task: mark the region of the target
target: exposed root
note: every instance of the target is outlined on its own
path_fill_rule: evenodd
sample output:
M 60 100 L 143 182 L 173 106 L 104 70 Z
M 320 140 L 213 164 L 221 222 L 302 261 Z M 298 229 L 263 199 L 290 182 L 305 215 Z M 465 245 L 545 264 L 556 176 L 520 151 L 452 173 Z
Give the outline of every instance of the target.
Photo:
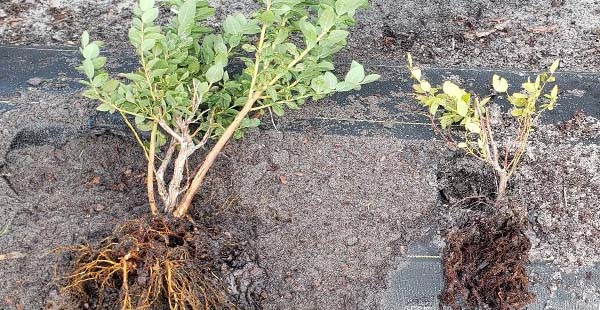
M 441 297 L 442 303 L 454 309 L 488 309 L 509 310 L 523 309 L 534 299 L 534 295 L 529 292 L 529 283 L 526 268 L 528 261 L 528 254 L 531 244 L 524 232 L 526 225 L 503 217 L 492 216 L 475 221 L 456 231 L 449 233 L 446 237 L 446 246 L 443 259 L 446 286 Z
M 84 303 L 95 309 L 170 309 L 174 310 L 193 309 L 237 309 L 228 299 L 218 277 L 212 271 L 218 258 L 211 250 L 208 235 L 191 223 L 180 220 L 172 221 L 160 218 L 132 221 L 119 228 L 112 237 L 105 239 L 99 249 L 86 246 L 79 247 L 74 251 L 77 255 L 75 269 L 67 279 L 67 286 L 63 289 L 69 293 L 74 294 Z

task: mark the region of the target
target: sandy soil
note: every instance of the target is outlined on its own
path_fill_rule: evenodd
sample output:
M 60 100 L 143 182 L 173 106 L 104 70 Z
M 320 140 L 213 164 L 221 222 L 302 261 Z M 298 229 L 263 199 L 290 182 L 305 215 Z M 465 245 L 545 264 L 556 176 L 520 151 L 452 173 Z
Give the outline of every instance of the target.
M 250 301 L 261 301 L 263 309 L 380 309 L 389 274 L 411 243 L 437 235 L 441 219 L 439 192 L 446 183 L 437 177 L 454 156 L 441 145 L 423 141 L 407 141 L 388 136 L 371 137 L 330 135 L 320 128 L 305 128 L 301 130 L 253 132 L 243 141 L 229 145 L 212 174 L 196 217 L 244 240 L 247 250 L 237 267 L 223 271 L 235 274 L 227 280 L 244 282 L 233 285 L 255 292 Z M 133 140 L 125 136 L 90 133 L 84 129 L 95 104 L 71 94 L 55 95 L 32 91 L 11 99 L 16 109 L 0 113 L 0 231 L 0 254 L 17 251 L 26 257 L 0 262 L 0 308 L 39 309 L 58 293 L 52 280 L 54 256 L 50 253 L 55 247 L 97 241 L 108 234 L 114 225 L 147 211 L 143 187 L 143 162 Z M 433 66 L 537 68 L 563 56 L 566 69 L 598 71 L 599 62 L 596 41 L 600 4 L 590 1 L 520 1 L 433 1 L 425 7 L 420 1 L 380 1 L 363 14 L 351 43 L 340 59 L 355 57 L 375 62 L 400 62 L 406 50 Z M 533 243 L 532 260 L 550 260 L 565 270 L 600 263 L 600 240 L 594 237 L 600 228 L 599 120 L 577 116 L 572 122 L 544 127 L 535 137 L 523 167 L 510 189 L 529 213 Z M 0 4 L 0 43 L 7 44 L 70 45 L 84 28 L 92 28 L 95 35 L 107 40 L 112 48 L 124 48 L 123 40 L 132 1 L 44 1 L 14 0 Z M 331 101 L 320 102 L 285 117 L 282 122 L 315 116 L 351 116 L 357 118 L 385 118 L 389 112 L 376 108 L 378 103 L 395 99 L 371 97 L 349 97 L 347 108 L 331 107 Z M 249 1 L 210 1 L 219 6 L 220 14 L 226 11 L 249 10 Z M 50 127 L 59 128 L 51 132 L 39 130 Z M 480 168 L 475 168 L 474 176 L 482 173 Z M 26 127 L 28 134 L 17 136 Z M 594 287 L 590 294 L 600 296 Z
M 394 61 L 404 62 L 404 54 L 409 51 L 422 60 L 440 66 L 526 68 L 534 69 L 550 64 L 554 58 L 564 58 L 564 69 L 577 70 L 596 70 L 600 62 L 599 49 L 600 21 L 597 16 L 600 12 L 600 4 L 594 1 L 584 0 L 520 0 L 495 2 L 486 0 L 431 0 L 425 5 L 420 1 L 371 0 L 371 9 L 359 14 L 359 22 L 353 34 L 349 49 L 342 56 L 387 62 Z M 104 39 L 112 46 L 124 47 L 131 8 L 135 0 L 40 0 L 8 0 L 0 4 L 0 42 L 10 44 L 77 45 L 81 29 L 89 29 L 94 36 Z M 209 0 L 218 11 L 214 24 L 225 14 L 236 11 L 251 12 L 256 5 L 255 1 Z

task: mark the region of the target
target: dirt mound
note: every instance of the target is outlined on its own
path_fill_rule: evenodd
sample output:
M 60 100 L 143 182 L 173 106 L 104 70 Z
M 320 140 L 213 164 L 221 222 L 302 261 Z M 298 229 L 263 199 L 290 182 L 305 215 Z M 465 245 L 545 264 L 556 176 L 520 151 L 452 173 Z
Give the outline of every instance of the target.
M 505 216 L 495 216 L 487 218 L 480 218 L 461 228 L 450 232 L 446 236 L 446 247 L 443 254 L 444 275 L 446 284 L 441 297 L 443 303 L 454 309 L 523 309 L 534 299 L 534 295 L 529 292 L 529 281 L 526 269 L 528 262 L 528 253 L 531 247 L 531 243 L 525 233 L 526 225 L 521 221 L 515 221 Z M 484 204 L 480 200 L 477 204 Z

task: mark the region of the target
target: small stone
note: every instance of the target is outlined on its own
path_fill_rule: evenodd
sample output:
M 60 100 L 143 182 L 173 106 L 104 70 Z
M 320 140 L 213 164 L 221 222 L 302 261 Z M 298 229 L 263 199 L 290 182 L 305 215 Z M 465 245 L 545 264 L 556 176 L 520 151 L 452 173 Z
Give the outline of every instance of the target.
M 2 9 L 0 9 L 0 18 L 4 18 L 8 16 L 6 12 Z
M 99 212 L 105 209 L 106 207 L 104 205 L 100 204 L 96 204 L 94 207 L 94 210 L 98 212 Z
M 26 82 L 31 86 L 39 86 L 43 81 L 42 79 L 38 77 L 35 77 L 30 79 Z
M 349 246 L 353 246 L 357 244 L 358 242 L 358 238 L 356 237 L 351 237 L 346 240 L 346 245 Z

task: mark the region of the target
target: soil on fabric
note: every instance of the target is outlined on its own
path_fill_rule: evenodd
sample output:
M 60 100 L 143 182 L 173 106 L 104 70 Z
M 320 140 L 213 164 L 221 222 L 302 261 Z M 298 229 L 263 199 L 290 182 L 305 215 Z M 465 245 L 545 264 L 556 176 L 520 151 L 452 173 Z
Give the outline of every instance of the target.
M 574 70 L 596 70 L 600 64 L 600 56 L 598 43 L 600 25 L 597 16 L 600 11 L 600 4 L 594 1 L 578 0 L 523 0 L 496 2 L 487 0 L 431 0 L 425 5 L 420 1 L 370 0 L 371 8 L 367 11 L 359 12 L 357 25 L 354 30 L 347 50 L 342 53 L 343 57 L 374 61 L 388 64 L 395 61 L 404 64 L 405 52 L 410 52 L 421 62 L 439 66 L 540 69 L 559 57 L 563 60 L 563 69 Z M 77 46 L 81 31 L 90 30 L 93 37 L 107 41 L 109 47 L 130 49 L 126 42 L 131 12 L 136 0 L 60 0 L 48 1 L 8 0 L 0 3 L 0 42 L 7 44 L 68 45 Z M 255 0 L 209 0 L 217 9 L 217 16 L 210 21 L 215 25 L 227 14 L 234 12 L 250 13 L 258 6 Z
M 221 264 L 220 271 L 233 301 L 243 309 L 379 309 L 398 259 L 407 257 L 407 246 L 432 236 L 438 251 L 445 247 L 440 235 L 450 227 L 463 227 L 481 212 L 475 209 L 449 207 L 465 197 L 488 195 L 493 188 L 493 174 L 471 159 L 448 159 L 452 153 L 439 141 L 401 140 L 393 136 L 346 136 L 329 134 L 326 128 L 296 128 L 287 131 L 272 129 L 251 133 L 242 141 L 230 143 L 215 165 L 191 215 L 198 224 L 218 229 L 224 240 L 236 240 L 240 246 L 233 263 Z M 15 109 L 0 114 L 0 254 L 17 252 L 23 255 L 0 263 L 0 309 L 40 309 L 60 293 L 54 279 L 52 250 L 58 247 L 99 243 L 124 222 L 145 216 L 148 211 L 143 182 L 144 175 L 143 154 L 126 132 L 90 132 L 86 126 L 96 104 L 75 94 L 53 95 L 32 88 L 8 99 Z M 558 58 L 564 58 L 564 69 L 597 71 L 600 60 L 597 49 L 600 3 L 580 0 L 562 1 L 432 1 L 425 7 L 421 1 L 374 0 L 371 10 L 360 13 L 358 26 L 338 63 L 351 58 L 404 66 L 404 52 L 411 51 L 419 61 L 435 66 L 525 68 L 538 70 Z M 600 168 L 600 120 L 590 116 L 574 116 L 571 122 L 542 126 L 536 130 L 520 171 L 514 176 L 509 189 L 513 202 L 528 212 L 531 261 L 549 263 L 558 268 L 552 283 L 541 284 L 554 294 L 562 273 L 600 264 Z M 88 29 L 111 49 L 130 50 L 125 40 L 133 1 L 102 0 L 48 1 L 11 0 L 0 3 L 0 43 L 52 46 L 76 45 L 81 30 Z M 393 102 L 400 108 L 416 106 L 400 89 L 397 97 L 349 96 L 342 107 L 328 100 L 308 104 L 305 109 L 274 120 L 275 124 L 310 118 L 394 119 L 378 105 Z M 227 12 L 250 12 L 256 3 L 249 1 L 209 1 L 218 7 L 214 24 Z M 600 289 L 582 282 L 568 291 L 581 301 L 598 300 Z M 439 177 L 451 165 L 461 166 L 464 177 Z M 397 77 L 381 71 L 385 78 Z

